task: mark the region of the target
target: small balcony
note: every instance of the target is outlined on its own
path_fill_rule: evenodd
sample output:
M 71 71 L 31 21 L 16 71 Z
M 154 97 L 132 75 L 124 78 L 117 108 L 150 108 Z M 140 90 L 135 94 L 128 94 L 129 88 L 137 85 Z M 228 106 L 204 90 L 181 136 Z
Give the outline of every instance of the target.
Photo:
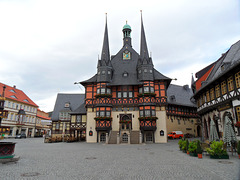
M 155 131 L 157 129 L 156 124 L 156 120 L 159 118 L 155 117 L 141 117 L 139 118 L 140 126 L 140 130 L 145 131 Z
M 110 131 L 112 129 L 111 125 L 112 121 L 112 117 L 96 117 L 94 118 L 96 121 L 96 130 L 99 131 Z

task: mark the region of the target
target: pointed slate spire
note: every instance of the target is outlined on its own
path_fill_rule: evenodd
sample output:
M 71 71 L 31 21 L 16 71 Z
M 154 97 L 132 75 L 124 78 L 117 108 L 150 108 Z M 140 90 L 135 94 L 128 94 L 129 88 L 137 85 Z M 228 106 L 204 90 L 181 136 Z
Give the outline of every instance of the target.
M 102 61 L 102 65 L 108 65 L 110 61 L 110 57 L 109 46 L 108 34 L 107 21 L 107 12 L 106 14 L 106 22 L 104 36 L 102 51 L 101 58 Z
M 147 59 L 148 61 L 149 57 L 147 46 L 145 34 L 144 29 L 142 15 L 142 10 L 141 12 L 141 37 L 140 52 L 140 58 L 145 59 Z
M 194 83 L 194 78 L 192 73 L 192 76 L 191 85 L 195 84 Z
M 194 94 L 196 90 L 196 87 L 193 75 L 192 73 L 191 87 L 191 88 L 193 92 Z

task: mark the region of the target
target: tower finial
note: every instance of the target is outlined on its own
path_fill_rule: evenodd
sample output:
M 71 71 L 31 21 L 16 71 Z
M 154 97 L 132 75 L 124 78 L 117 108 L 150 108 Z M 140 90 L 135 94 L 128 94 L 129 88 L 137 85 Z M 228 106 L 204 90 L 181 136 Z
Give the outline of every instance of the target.
M 104 63 L 108 64 L 110 60 L 109 44 L 108 35 L 107 20 L 107 13 L 105 13 L 106 15 L 106 21 L 105 28 L 104 37 L 102 51 L 101 55 L 101 59 L 103 62 Z
M 144 59 L 148 59 L 149 57 L 147 46 L 147 44 L 144 30 L 143 21 L 142 14 L 142 10 L 140 10 L 141 14 L 141 37 L 140 52 L 140 56 L 142 59 L 146 58 Z

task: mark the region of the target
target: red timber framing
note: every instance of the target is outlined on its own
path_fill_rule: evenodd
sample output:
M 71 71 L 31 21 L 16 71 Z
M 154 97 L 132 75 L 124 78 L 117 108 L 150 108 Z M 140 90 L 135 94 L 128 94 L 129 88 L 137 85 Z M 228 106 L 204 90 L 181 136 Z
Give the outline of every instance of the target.
M 105 83 L 101 83 L 86 85 L 86 98 L 85 102 L 87 108 L 96 108 L 96 118 L 95 116 L 96 124 L 96 131 L 110 131 L 112 128 L 112 118 L 111 116 L 113 107 L 139 107 L 139 113 L 140 131 L 156 131 L 156 119 L 157 121 L 156 112 L 156 106 L 161 106 L 167 104 L 166 90 L 167 82 L 157 81 L 144 81 L 142 85 L 115 86 L 109 86 Z
M 139 108 L 140 118 L 139 116 L 140 126 L 140 130 L 144 131 L 148 130 L 155 131 L 156 129 L 156 119 L 157 121 L 156 112 L 155 110 L 157 108 L 154 106 L 140 106 Z
M 117 86 L 109 87 L 104 83 L 99 83 L 96 85 L 87 85 L 86 88 L 86 107 L 94 107 L 100 105 L 104 105 L 117 107 L 122 106 L 127 106 L 136 107 L 143 103 L 153 103 L 157 105 L 158 106 L 165 105 L 167 102 L 166 91 L 166 84 L 163 82 L 158 82 L 152 83 L 154 82 L 145 81 L 142 87 L 136 86 Z
M 194 118 L 199 117 L 195 109 L 196 108 L 186 107 L 174 105 L 168 105 L 167 110 L 166 108 L 167 112 L 167 115 L 170 116 L 186 117 L 190 117 Z

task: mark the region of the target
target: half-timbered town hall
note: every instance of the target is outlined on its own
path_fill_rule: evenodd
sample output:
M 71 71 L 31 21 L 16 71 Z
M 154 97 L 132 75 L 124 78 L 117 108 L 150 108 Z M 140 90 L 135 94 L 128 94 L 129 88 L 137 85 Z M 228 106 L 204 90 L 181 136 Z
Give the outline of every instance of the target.
M 143 21 L 141 24 L 141 36 L 140 55 L 133 49 L 131 41 L 131 28 L 127 23 L 123 28 L 123 46 L 119 52 L 114 56 L 110 56 L 108 37 L 108 33 L 107 22 L 106 24 L 101 57 L 98 61 L 97 74 L 91 78 L 80 83 L 86 88 L 86 97 L 87 119 L 87 132 L 92 131 L 92 135 L 87 134 L 87 142 L 94 142 L 101 141 L 101 138 L 105 138 L 107 132 L 108 133 L 109 139 L 109 143 L 115 143 L 119 135 L 121 141 L 127 141 L 130 139 L 130 143 L 138 143 L 140 132 L 146 141 L 163 142 L 167 142 L 166 129 L 166 111 L 165 107 L 167 100 L 166 91 L 171 81 L 171 79 L 158 72 L 154 67 L 152 59 L 149 55 L 147 45 L 143 24 Z M 161 137 L 160 131 L 163 133 Z

